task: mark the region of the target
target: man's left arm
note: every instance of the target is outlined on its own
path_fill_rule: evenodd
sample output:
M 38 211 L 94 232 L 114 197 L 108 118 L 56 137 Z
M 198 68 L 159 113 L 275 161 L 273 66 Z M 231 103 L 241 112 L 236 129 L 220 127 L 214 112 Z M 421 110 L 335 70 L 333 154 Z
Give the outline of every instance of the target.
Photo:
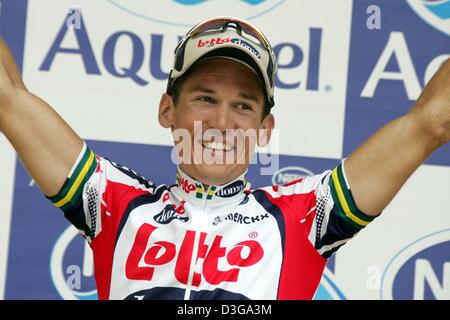
M 367 214 L 373 216 L 379 214 L 389 203 L 409 177 L 436 149 L 450 141 L 450 58 L 441 67 L 424 89 L 414 107 L 405 115 L 391 122 L 379 130 L 351 154 L 344 164 L 346 177 L 355 202 L 358 209 Z

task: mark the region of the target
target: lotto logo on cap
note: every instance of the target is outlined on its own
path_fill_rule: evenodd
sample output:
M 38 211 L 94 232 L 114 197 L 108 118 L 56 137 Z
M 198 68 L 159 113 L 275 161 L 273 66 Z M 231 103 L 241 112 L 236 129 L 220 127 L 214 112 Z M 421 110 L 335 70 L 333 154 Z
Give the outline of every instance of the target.
M 198 48 L 207 47 L 212 47 L 216 45 L 219 45 L 228 43 L 231 41 L 229 37 L 223 39 L 219 37 L 215 38 L 207 39 L 205 40 L 199 39 L 197 45 Z

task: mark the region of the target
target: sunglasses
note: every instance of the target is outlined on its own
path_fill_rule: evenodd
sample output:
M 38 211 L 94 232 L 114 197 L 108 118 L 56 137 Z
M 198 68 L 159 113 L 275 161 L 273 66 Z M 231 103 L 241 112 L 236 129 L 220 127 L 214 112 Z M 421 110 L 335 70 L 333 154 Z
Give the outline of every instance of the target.
M 175 50 L 176 55 L 182 53 L 187 40 L 205 32 L 214 31 L 219 31 L 223 32 L 230 26 L 234 27 L 242 37 L 250 36 L 255 39 L 268 51 L 270 58 L 268 71 L 270 71 L 269 79 L 276 71 L 277 67 L 275 55 L 271 46 L 264 34 L 255 27 L 247 22 L 245 20 L 230 16 L 220 16 L 218 17 L 210 18 L 194 26 L 182 39 Z
M 211 31 L 225 31 L 228 26 L 231 25 L 235 27 L 239 31 L 241 36 L 243 31 L 246 34 L 251 36 L 256 39 L 267 49 L 271 49 L 270 43 L 261 31 L 246 21 L 238 18 L 232 17 L 225 17 L 217 17 L 206 20 L 200 23 L 191 29 L 187 34 L 188 37 L 193 37 L 204 32 Z

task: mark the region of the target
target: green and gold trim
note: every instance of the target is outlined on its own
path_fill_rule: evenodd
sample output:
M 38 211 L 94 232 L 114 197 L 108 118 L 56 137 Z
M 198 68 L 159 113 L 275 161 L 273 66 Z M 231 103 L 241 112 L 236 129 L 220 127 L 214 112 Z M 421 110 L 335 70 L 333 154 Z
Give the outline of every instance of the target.
M 70 177 L 66 181 L 63 186 L 58 195 L 52 197 L 48 197 L 55 206 L 65 211 L 73 206 L 77 203 L 81 196 L 83 188 L 86 182 L 96 169 L 97 163 L 94 153 L 88 148 L 84 147 L 84 152 L 77 164 L 76 164 Z
M 203 198 L 203 188 L 202 184 L 198 183 L 195 183 L 196 189 L 196 198 L 201 199 Z
M 344 177 L 342 163 L 332 171 L 332 173 L 329 182 L 331 193 L 334 203 L 338 210 L 340 216 L 347 222 L 359 229 L 363 228 L 371 222 L 376 217 L 372 217 L 365 214 L 358 209 L 355 203 L 352 195 Z
M 249 188 L 252 186 L 248 182 L 246 176 L 246 172 L 234 180 L 225 185 L 220 186 L 214 185 L 210 185 L 205 189 L 204 185 L 198 181 L 185 174 L 180 168 L 177 168 L 176 177 L 176 183 L 180 191 L 196 200 L 212 200 L 217 199 L 228 198 L 236 195 L 242 192 L 244 188 Z M 221 191 L 227 189 L 227 188 L 232 189 L 224 195 L 218 194 Z
M 213 185 L 211 186 L 210 186 L 207 192 L 207 200 L 211 200 L 214 195 L 217 188 L 217 186 Z

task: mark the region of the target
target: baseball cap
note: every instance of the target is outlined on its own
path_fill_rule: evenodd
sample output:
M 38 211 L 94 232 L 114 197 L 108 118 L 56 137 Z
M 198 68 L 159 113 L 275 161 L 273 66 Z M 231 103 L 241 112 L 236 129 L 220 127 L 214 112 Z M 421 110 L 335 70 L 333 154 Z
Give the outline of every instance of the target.
M 193 64 L 201 59 L 213 57 L 221 57 L 231 59 L 243 64 L 253 70 L 257 75 L 263 85 L 269 107 L 272 108 L 274 104 L 274 76 L 277 69 L 277 65 L 275 55 L 271 46 L 264 34 L 254 26 L 248 22 L 242 19 L 230 16 L 219 16 L 202 21 L 191 29 L 187 33 L 178 44 L 175 50 L 175 55 L 173 65 L 169 77 L 167 88 L 167 93 L 171 89 L 176 79 L 184 75 Z

